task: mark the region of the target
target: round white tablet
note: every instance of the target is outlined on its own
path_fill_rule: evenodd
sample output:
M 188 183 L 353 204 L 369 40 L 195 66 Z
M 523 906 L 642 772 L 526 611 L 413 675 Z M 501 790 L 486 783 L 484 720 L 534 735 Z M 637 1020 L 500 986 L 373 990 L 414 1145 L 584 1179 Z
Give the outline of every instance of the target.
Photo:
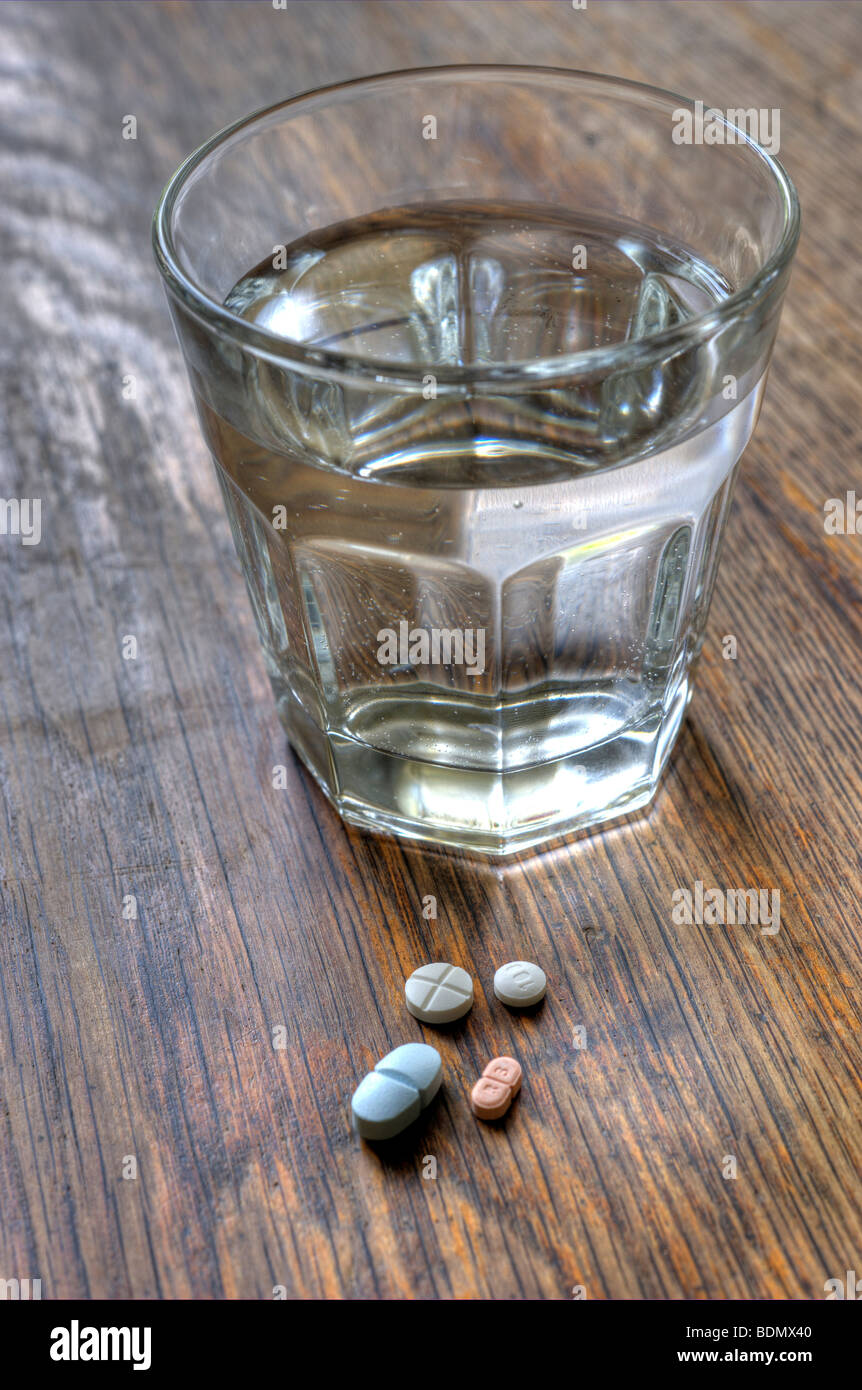
M 468 973 L 459 967 L 444 962 L 428 963 L 414 971 L 405 984 L 405 1001 L 410 1013 L 422 1021 L 434 1024 L 444 1024 L 455 1020 L 466 1014 L 473 1005 L 473 983 Z
M 514 961 L 503 965 L 496 971 L 494 979 L 494 991 L 497 998 L 510 1007 L 528 1007 L 537 1003 L 544 997 L 547 985 L 547 979 L 543 970 L 534 963 L 526 961 Z

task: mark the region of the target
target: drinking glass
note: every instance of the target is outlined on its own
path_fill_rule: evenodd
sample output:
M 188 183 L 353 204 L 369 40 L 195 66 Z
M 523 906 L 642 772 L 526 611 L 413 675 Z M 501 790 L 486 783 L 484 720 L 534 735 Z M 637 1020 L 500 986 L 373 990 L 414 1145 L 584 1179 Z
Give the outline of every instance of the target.
M 371 829 L 503 855 L 641 807 L 654 795 L 691 694 L 739 459 L 755 426 L 800 222 L 795 190 L 777 160 L 725 117 L 715 117 L 712 142 L 679 142 L 680 116 L 695 104 L 660 90 L 597 75 L 545 68 L 445 67 L 368 77 L 290 99 L 233 124 L 198 149 L 171 178 L 154 216 L 154 248 L 244 573 L 280 718 L 295 751 L 346 821 Z

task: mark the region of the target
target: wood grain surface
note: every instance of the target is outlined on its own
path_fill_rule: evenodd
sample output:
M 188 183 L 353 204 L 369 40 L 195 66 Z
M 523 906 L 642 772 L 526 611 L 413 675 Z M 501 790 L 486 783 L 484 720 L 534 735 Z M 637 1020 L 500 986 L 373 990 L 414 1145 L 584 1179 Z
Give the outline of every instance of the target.
M 860 1203 L 860 795 L 862 535 L 825 533 L 824 502 L 862 488 L 862 300 L 860 142 L 862 7 L 851 3 L 531 3 L 208 3 L 13 3 L 0 6 L 3 314 L 0 496 L 42 499 L 41 544 L 0 534 L 0 1278 L 41 1278 L 44 1297 L 270 1298 L 278 1285 L 291 1297 L 568 1299 L 577 1285 L 592 1299 L 823 1298 L 825 1280 L 862 1267 Z M 547 851 L 498 864 L 347 830 L 285 748 L 212 468 L 202 444 L 149 246 L 149 223 L 159 190 L 180 159 L 221 124 L 290 93 L 364 72 L 448 61 L 536 62 L 614 72 L 729 106 L 781 108 L 781 156 L 799 187 L 805 224 L 759 427 L 742 468 L 694 702 L 667 776 L 648 813 Z M 348 1128 L 348 1097 L 365 1071 L 394 1044 L 425 1038 L 441 1047 L 446 1086 L 423 1120 L 384 1154 L 360 1145 Z M 694 885 L 780 889 L 781 930 L 674 924 L 671 894 Z M 449 959 L 475 976 L 477 1003 L 463 1022 L 438 1034 L 405 1014 L 403 978 L 427 959 Z M 524 1091 L 501 1126 L 478 1125 L 469 1112 L 469 1090 L 487 1058 L 502 1052 L 523 1060 Z M 518 1019 L 492 997 L 495 966 L 521 956 L 541 962 L 551 982 L 543 1008 Z M 273 789 L 271 767 L 286 761 L 288 789 Z M 724 636 L 737 637 L 737 659 L 722 659 Z M 122 139 L 124 116 L 136 116 L 137 139 Z M 422 917 L 426 894 L 437 898 L 437 920 Z

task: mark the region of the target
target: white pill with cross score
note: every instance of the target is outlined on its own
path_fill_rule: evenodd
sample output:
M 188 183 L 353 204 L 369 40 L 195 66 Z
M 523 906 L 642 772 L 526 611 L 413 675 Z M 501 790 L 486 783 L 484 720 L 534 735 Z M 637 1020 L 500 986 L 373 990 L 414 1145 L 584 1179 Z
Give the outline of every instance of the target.
M 405 997 L 407 1008 L 412 1015 L 425 1023 L 442 1024 L 454 1021 L 467 1013 L 473 1004 L 473 983 L 468 973 L 462 969 L 445 962 L 435 962 L 419 967 L 407 980 L 405 986 Z
M 527 961 L 515 961 L 504 964 L 496 971 L 494 979 L 494 994 L 509 1007 L 526 1008 L 538 1003 L 545 995 L 548 980 L 543 970 L 535 964 Z

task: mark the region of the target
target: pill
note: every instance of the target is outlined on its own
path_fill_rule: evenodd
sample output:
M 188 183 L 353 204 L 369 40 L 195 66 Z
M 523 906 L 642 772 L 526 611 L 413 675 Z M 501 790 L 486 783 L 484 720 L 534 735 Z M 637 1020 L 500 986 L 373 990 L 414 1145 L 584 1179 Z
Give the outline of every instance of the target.
M 491 1120 L 499 1118 L 508 1110 L 512 1100 L 521 1088 L 522 1071 L 518 1061 L 509 1057 L 501 1057 L 492 1060 L 485 1068 L 482 1076 L 474 1086 L 471 1095 L 471 1106 L 475 1115 L 484 1120 Z
M 412 1015 L 425 1022 L 439 1024 L 451 1022 L 465 1015 L 473 1005 L 473 986 L 471 978 L 465 970 L 444 962 L 435 962 L 418 967 L 405 983 L 405 996 L 407 1008 Z
M 471 1097 L 471 1104 L 473 1111 L 479 1118 L 489 1120 L 501 1117 L 509 1108 L 512 1098 L 511 1088 L 490 1078 L 483 1077 L 474 1085 Z
M 494 983 L 494 992 L 499 999 L 510 1007 L 528 1007 L 537 1003 L 544 997 L 547 985 L 547 979 L 543 970 L 533 963 L 526 961 L 513 961 L 502 966 L 495 972 Z
M 393 1137 L 415 1121 L 439 1090 L 442 1076 L 442 1066 L 439 1053 L 430 1045 L 415 1043 L 400 1045 L 378 1062 L 373 1071 L 366 1075 L 353 1093 L 351 1108 L 354 1127 L 364 1139 L 382 1140 Z
M 510 1087 L 513 1096 L 517 1094 L 521 1088 L 522 1072 L 520 1064 L 513 1058 L 505 1056 L 493 1060 L 484 1068 L 483 1077 L 492 1079 Z

